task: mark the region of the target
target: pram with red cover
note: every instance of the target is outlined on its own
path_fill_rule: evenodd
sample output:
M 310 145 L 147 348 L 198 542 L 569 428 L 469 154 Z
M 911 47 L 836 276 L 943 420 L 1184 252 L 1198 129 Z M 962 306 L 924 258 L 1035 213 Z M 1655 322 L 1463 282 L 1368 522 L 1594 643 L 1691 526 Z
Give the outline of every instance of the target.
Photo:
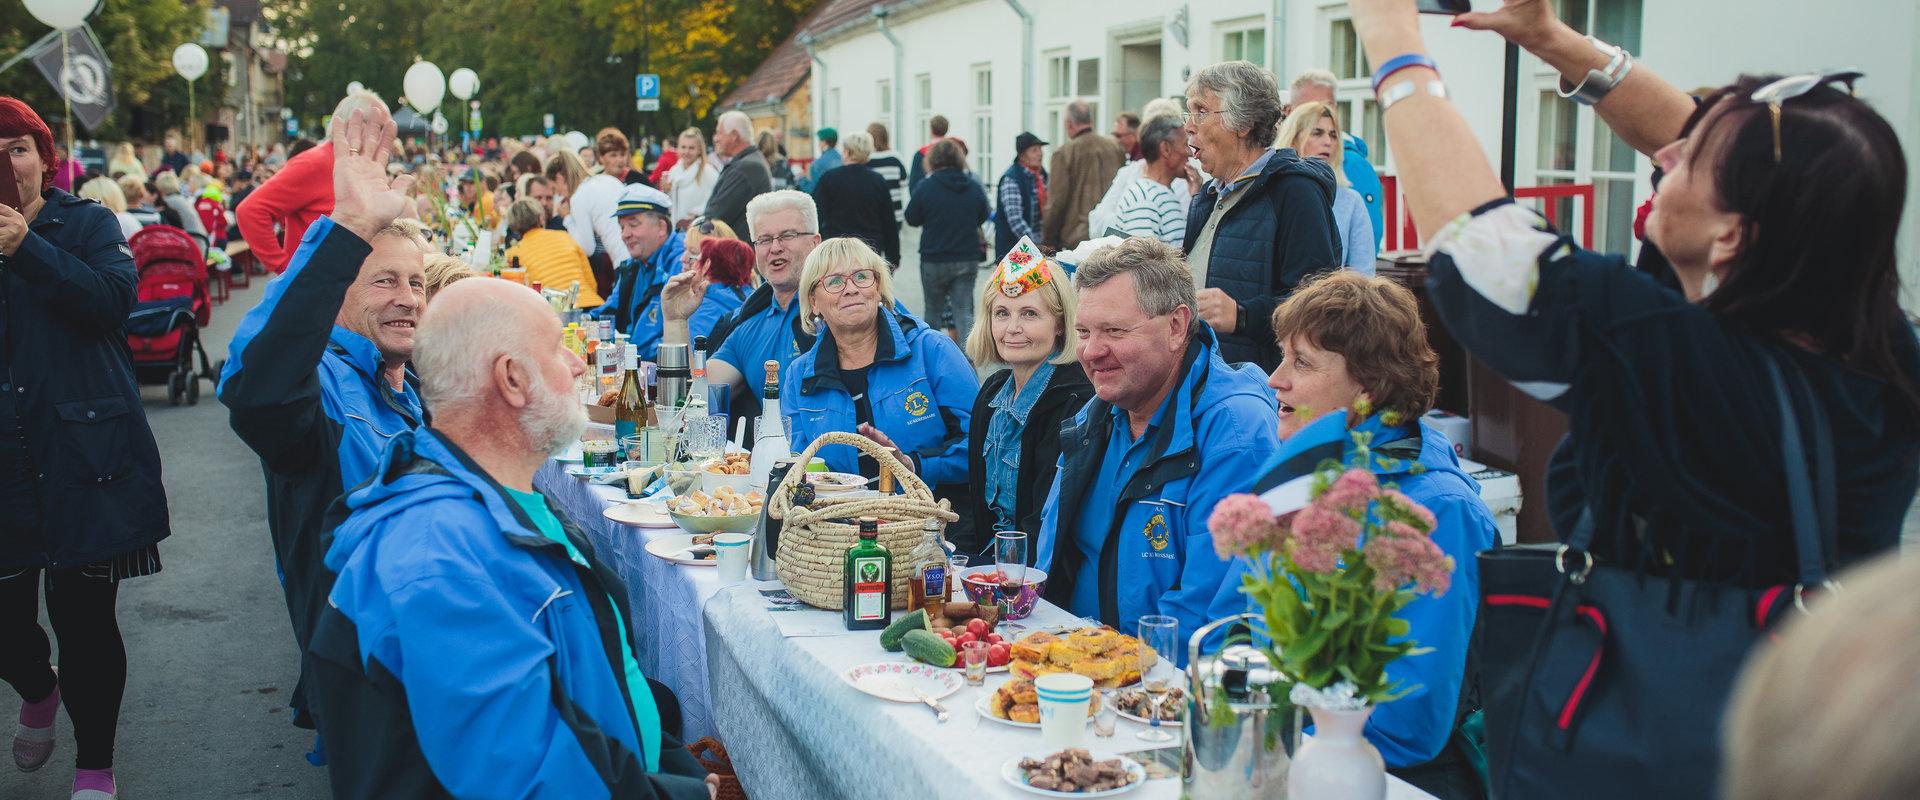
M 218 372 L 209 364 L 198 331 L 210 322 L 212 308 L 204 249 L 198 241 L 178 227 L 152 224 L 135 233 L 128 241 L 138 273 L 136 304 L 126 323 L 127 340 L 137 381 L 142 384 L 166 384 L 170 403 L 177 405 L 184 399 L 190 404 L 198 403 L 200 377 L 216 381 Z M 199 370 L 194 369 L 197 354 Z

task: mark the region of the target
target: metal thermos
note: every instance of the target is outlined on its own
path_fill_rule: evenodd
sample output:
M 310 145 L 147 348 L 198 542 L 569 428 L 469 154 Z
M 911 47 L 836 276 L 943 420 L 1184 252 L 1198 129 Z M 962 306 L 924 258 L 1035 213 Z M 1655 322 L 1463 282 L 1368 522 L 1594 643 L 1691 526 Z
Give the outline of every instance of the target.
M 1264 627 L 1264 618 L 1251 613 L 1234 615 L 1208 623 L 1190 637 L 1187 672 L 1189 681 L 1183 760 L 1183 796 L 1285 798 L 1288 769 L 1301 725 L 1300 710 L 1283 701 L 1277 711 L 1272 694 L 1282 690 L 1286 681 L 1265 652 L 1239 637 L 1229 636 L 1218 653 L 1202 655 L 1203 642 L 1220 628 L 1238 624 Z
M 752 577 L 756 580 L 769 581 L 778 579 L 775 563 L 782 520 L 769 517 L 766 508 L 771 502 L 764 504 L 750 544 L 749 558 Z M 768 498 L 770 502 L 773 491 L 777 491 L 790 470 L 799 462 L 793 457 L 777 459 L 769 472 L 768 483 Z
M 671 409 L 683 408 L 686 404 L 691 380 L 688 344 L 660 344 L 657 356 L 657 386 L 656 403 L 660 406 Z

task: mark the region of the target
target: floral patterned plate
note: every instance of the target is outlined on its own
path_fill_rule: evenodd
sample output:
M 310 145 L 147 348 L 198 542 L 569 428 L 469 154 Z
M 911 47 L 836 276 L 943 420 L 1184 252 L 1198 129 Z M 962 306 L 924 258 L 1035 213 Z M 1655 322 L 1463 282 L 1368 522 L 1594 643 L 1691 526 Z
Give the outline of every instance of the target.
M 879 698 L 902 703 L 921 703 L 921 695 L 936 700 L 952 694 L 964 686 L 964 677 L 961 673 L 932 666 L 924 663 L 890 661 L 868 663 L 851 667 L 841 674 L 842 679 L 857 690 Z

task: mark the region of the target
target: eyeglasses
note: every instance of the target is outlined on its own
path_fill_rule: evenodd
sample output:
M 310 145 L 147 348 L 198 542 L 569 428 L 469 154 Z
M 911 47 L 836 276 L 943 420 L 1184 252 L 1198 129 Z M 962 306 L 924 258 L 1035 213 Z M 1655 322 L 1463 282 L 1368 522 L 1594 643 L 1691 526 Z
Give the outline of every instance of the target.
M 1819 87 L 1832 83 L 1841 83 L 1849 95 L 1857 97 L 1854 82 L 1865 75 L 1858 69 L 1835 69 L 1790 76 L 1771 82 L 1752 93 L 1750 101 L 1768 105 L 1772 124 L 1774 161 L 1778 164 L 1782 159 L 1782 105 L 1787 101 L 1804 95 Z
M 1197 125 L 1206 115 L 1222 113 L 1221 111 L 1216 110 L 1212 111 L 1181 112 L 1180 116 L 1184 125 Z
M 813 232 L 799 231 L 788 231 L 776 236 L 763 236 L 753 239 L 753 245 L 757 248 L 767 248 L 777 241 L 783 245 L 788 245 L 794 240 L 801 237 L 817 235 Z
M 833 294 L 843 294 L 850 282 L 855 287 L 863 289 L 872 287 L 876 280 L 876 271 L 869 269 L 859 269 L 849 275 L 837 274 L 832 274 L 820 280 L 816 285 Z

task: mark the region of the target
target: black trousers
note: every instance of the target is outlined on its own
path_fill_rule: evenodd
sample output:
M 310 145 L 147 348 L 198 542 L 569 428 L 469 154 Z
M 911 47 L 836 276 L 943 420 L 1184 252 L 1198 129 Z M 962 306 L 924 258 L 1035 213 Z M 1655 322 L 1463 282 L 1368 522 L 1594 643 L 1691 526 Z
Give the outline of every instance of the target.
M 31 569 L 0 577 L 0 677 L 27 702 L 43 701 L 56 687 L 50 641 L 38 622 L 39 591 L 44 582 L 48 615 L 59 644 L 62 701 L 72 722 L 77 745 L 76 768 L 107 769 L 112 767 L 116 727 L 126 680 L 126 655 L 115 611 L 118 587 L 105 564 L 91 567 L 45 570 Z

